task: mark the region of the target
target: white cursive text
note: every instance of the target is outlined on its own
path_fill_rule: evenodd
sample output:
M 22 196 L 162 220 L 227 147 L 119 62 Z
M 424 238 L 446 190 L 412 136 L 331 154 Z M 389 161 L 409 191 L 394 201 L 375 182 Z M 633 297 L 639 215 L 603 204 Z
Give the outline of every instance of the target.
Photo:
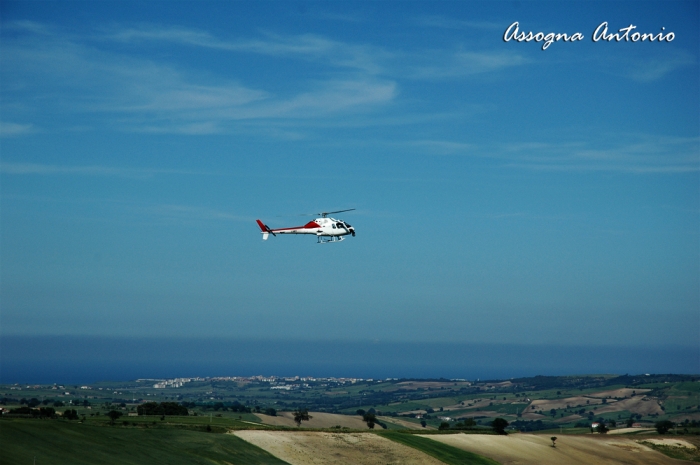
M 528 42 L 532 41 L 539 42 L 544 42 L 542 46 L 542 50 L 546 50 L 553 42 L 561 40 L 571 42 L 580 41 L 584 38 L 583 34 L 577 32 L 571 35 L 567 35 L 566 33 L 556 33 L 550 32 L 546 34 L 542 32 L 533 33 L 531 31 L 527 33 L 519 31 L 519 22 L 516 21 L 509 26 L 504 33 L 503 40 L 506 42 L 513 40 L 520 42 Z
M 617 42 L 623 41 L 630 42 L 647 41 L 670 42 L 674 40 L 675 36 L 674 32 L 669 32 L 664 35 L 664 27 L 661 28 L 662 31 L 656 35 L 648 33 L 631 32 L 637 27 L 631 24 L 624 28 L 619 29 L 616 33 L 608 33 L 608 23 L 603 21 L 595 30 L 592 37 L 593 42 L 597 42 L 603 40 L 610 42 L 614 40 Z

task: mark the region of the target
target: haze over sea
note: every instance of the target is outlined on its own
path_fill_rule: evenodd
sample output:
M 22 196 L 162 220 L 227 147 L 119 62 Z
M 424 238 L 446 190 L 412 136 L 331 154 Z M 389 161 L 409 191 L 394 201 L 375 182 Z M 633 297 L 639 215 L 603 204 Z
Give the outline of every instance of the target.
M 505 379 L 513 377 L 602 373 L 629 374 L 652 373 L 697 373 L 700 356 L 696 348 L 677 346 L 640 346 L 616 347 L 594 344 L 587 346 L 492 344 L 385 342 L 368 340 L 346 341 L 310 341 L 301 337 L 297 340 L 234 340 L 222 338 L 141 338 L 74 336 L 3 336 L 0 340 L 0 383 L 91 383 L 96 381 L 153 378 L 269 375 L 292 376 L 384 378 L 424 378 Z

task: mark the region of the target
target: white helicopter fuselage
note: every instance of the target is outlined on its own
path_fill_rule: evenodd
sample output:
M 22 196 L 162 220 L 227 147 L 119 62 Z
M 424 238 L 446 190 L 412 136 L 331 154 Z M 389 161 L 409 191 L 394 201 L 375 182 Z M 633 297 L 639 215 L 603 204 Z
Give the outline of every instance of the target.
M 310 234 L 322 237 L 337 237 L 341 239 L 340 236 L 355 235 L 355 229 L 350 225 L 342 220 L 326 217 L 313 220 L 302 226 L 284 228 L 270 229 L 259 220 L 258 221 L 263 236 L 263 240 L 267 240 L 270 234 Z

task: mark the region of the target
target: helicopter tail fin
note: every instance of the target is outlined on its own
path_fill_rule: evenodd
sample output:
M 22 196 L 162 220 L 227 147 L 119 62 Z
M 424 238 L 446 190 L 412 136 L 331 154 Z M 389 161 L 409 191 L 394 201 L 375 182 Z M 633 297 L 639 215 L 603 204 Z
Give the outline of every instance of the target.
M 258 225 L 260 228 L 263 235 L 262 239 L 266 241 L 271 233 L 274 237 L 276 235 L 275 234 L 268 226 L 264 224 L 258 219 L 259 220 L 256 220 Z

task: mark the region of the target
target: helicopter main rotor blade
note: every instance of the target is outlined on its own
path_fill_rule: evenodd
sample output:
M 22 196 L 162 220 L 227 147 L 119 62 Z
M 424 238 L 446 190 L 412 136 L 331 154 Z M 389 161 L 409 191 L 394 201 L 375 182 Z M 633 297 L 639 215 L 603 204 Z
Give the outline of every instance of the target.
M 325 212 L 323 212 L 317 214 L 320 215 L 325 218 L 327 215 L 332 214 L 350 211 L 357 210 L 354 208 L 350 209 L 340 210 L 339 211 Z

